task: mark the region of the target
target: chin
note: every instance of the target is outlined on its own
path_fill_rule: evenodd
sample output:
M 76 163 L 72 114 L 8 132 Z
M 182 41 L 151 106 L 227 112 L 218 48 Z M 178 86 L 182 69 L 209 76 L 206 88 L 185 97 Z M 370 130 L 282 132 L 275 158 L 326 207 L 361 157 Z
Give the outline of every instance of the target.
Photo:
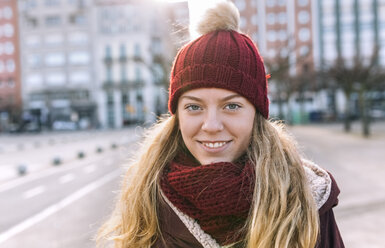
M 216 158 L 214 159 L 206 159 L 201 162 L 202 165 L 207 164 L 217 163 L 222 162 L 230 162 L 232 161 L 226 158 Z

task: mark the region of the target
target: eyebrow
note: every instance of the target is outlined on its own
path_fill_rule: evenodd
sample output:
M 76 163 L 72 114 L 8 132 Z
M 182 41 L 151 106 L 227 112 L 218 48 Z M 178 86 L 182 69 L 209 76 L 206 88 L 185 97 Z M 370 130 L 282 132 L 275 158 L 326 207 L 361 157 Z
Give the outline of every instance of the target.
M 241 97 L 241 95 L 237 94 L 233 94 L 228 96 L 227 96 L 221 99 L 221 101 L 227 101 L 234 98 Z M 181 98 L 185 98 L 196 101 L 201 102 L 202 102 L 202 99 L 197 97 L 186 95 L 181 97 Z

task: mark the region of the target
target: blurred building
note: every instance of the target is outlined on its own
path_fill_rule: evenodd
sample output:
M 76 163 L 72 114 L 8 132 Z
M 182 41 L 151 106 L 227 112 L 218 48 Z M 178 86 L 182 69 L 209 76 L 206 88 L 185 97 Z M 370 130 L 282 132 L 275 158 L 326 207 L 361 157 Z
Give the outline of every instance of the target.
M 22 105 L 21 92 L 20 73 L 19 50 L 18 12 L 17 1 L 5 0 L 1 0 L 0 3 L 0 131 L 3 129 L 8 129 L 10 124 L 19 120 L 17 120 L 20 115 Z
M 165 5 L 151 1 L 133 1 L 100 0 L 94 1 L 93 16 L 95 42 L 94 46 L 95 64 L 95 80 L 98 90 L 98 113 L 101 126 L 118 128 L 133 123 L 153 122 L 159 114 L 166 113 L 168 74 L 169 66 L 173 51 L 170 45 L 170 31 L 166 22 L 167 18 Z
M 385 0 L 325 0 L 321 1 L 315 1 L 316 6 L 313 16 L 317 29 L 317 36 L 314 45 L 316 67 L 323 69 L 332 66 L 337 58 L 342 58 L 347 64 L 352 63 L 355 57 L 359 57 L 362 61 L 369 60 L 373 55 L 375 47 L 379 47 L 378 63 L 385 66 Z M 327 94 L 328 103 L 328 107 L 338 113 L 342 113 L 345 108 L 345 104 L 351 104 L 354 113 L 359 113 L 358 106 L 358 97 L 356 93 L 352 95 L 353 102 L 347 103 L 343 93 L 339 91 L 330 90 Z M 372 108 L 379 108 L 385 113 L 385 92 L 373 92 L 371 97 L 372 103 Z
M 20 40 L 21 51 L 22 73 L 24 110 L 39 120 L 42 124 L 55 129 L 65 128 L 64 123 L 78 123 L 83 129 L 96 124 L 97 118 L 95 95 L 96 86 L 94 76 L 92 47 L 91 16 L 90 7 L 93 1 L 89 0 L 19 0 L 20 9 L 19 16 L 20 20 L 20 36 L 24 38 Z
M 304 67 L 296 67 L 295 64 L 300 60 L 301 65 L 305 64 L 303 60 L 306 56 L 306 63 L 306 67 L 312 67 L 313 61 L 313 53 L 312 48 L 314 31 L 312 20 L 312 2 L 309 0 L 297 0 L 293 1 L 279 0 L 267 0 L 263 1 L 247 0 L 232 0 L 240 11 L 241 19 L 240 26 L 241 30 L 249 35 L 257 44 L 259 49 L 265 60 L 272 59 L 278 56 L 285 56 L 290 52 L 293 63 L 293 69 L 295 73 L 300 73 Z
M 313 1 L 309 0 L 295 0 L 291 1 L 281 0 L 266 0 L 262 1 L 250 0 L 232 0 L 238 8 L 241 16 L 240 29 L 251 37 L 256 43 L 261 54 L 266 62 L 269 62 L 275 66 L 281 66 L 282 58 L 287 58 L 289 66 L 289 74 L 294 77 L 309 74 L 314 70 L 314 40 L 317 30 L 312 15 L 315 7 Z M 289 100 L 284 103 L 285 112 L 289 111 L 289 103 L 292 112 L 298 112 L 301 107 L 307 111 L 311 111 L 316 108 L 319 103 L 316 95 L 310 91 L 315 87 L 315 81 L 310 80 L 303 89 L 301 95 L 293 93 Z M 279 75 L 274 74 L 269 81 L 270 97 L 271 103 L 270 107 L 272 115 L 278 115 L 278 107 L 277 103 L 279 95 L 287 93 L 277 90 L 276 77 Z M 286 96 L 279 96 L 284 98 Z

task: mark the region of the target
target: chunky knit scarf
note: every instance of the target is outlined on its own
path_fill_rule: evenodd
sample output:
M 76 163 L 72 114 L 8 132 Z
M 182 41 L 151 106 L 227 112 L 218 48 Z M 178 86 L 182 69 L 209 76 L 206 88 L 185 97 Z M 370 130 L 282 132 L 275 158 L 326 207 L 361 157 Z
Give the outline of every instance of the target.
M 204 165 L 200 165 L 185 159 L 183 161 L 176 159 L 167 166 L 164 171 L 160 181 L 162 191 L 169 201 L 181 211 L 197 221 L 203 231 L 210 235 L 221 245 L 227 245 L 243 239 L 242 227 L 245 223 L 250 208 L 254 185 L 254 171 L 252 163 L 244 161 L 239 163 L 221 162 Z

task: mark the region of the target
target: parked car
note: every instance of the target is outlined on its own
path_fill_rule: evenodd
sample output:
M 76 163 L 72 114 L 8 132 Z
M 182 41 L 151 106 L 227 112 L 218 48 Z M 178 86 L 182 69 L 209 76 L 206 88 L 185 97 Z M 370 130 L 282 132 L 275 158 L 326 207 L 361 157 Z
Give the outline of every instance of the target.
M 69 121 L 54 121 L 52 127 L 53 130 L 58 130 L 56 131 L 63 130 L 68 130 L 70 131 L 77 130 L 77 124 L 75 122 Z

